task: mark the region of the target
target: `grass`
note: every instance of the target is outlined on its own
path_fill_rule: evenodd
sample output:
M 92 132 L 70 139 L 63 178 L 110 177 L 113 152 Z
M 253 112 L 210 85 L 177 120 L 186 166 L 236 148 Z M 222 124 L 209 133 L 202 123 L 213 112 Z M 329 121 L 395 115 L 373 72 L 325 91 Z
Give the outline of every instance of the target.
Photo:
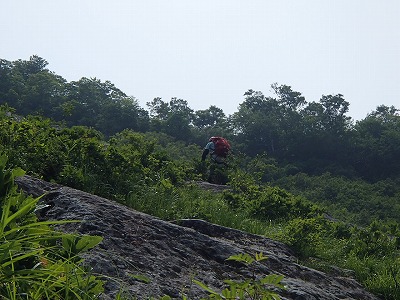
M 251 233 L 258 234 L 288 243 L 288 233 L 297 222 L 289 220 L 271 220 L 265 221 L 254 218 L 244 211 L 233 210 L 224 200 L 221 194 L 210 191 L 206 191 L 194 186 L 189 186 L 165 189 L 161 186 L 144 188 L 130 194 L 125 201 L 127 205 L 135 209 L 166 220 L 176 220 L 188 218 L 197 218 L 231 228 L 242 230 Z M 352 272 L 343 271 L 342 276 L 354 276 L 371 292 L 383 299 L 400 299 L 400 256 L 397 250 L 384 256 L 377 256 L 371 255 L 362 257 L 346 252 L 346 247 L 350 241 L 344 238 L 334 238 L 328 229 L 326 233 L 310 231 L 313 238 L 307 247 L 312 247 L 312 252 L 304 250 L 308 253 L 312 253 L 313 257 L 302 256 L 303 263 L 324 271 L 337 273 L 338 267 L 351 270 Z
M 272 222 L 263 222 L 256 219 L 249 218 L 246 212 L 235 211 L 231 209 L 221 196 L 211 191 L 206 191 L 193 186 L 185 186 L 187 187 L 176 188 L 169 190 L 165 190 L 154 187 L 148 187 L 130 194 L 125 201 L 125 204 L 137 210 L 168 221 L 183 219 L 200 219 L 226 227 L 242 230 L 251 233 L 265 235 L 273 235 L 279 229 L 279 224 L 276 225 Z

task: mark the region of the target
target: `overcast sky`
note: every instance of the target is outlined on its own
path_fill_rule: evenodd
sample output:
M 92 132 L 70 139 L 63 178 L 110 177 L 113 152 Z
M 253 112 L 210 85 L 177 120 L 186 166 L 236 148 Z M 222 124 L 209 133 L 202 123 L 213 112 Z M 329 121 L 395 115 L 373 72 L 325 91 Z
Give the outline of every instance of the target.
M 342 94 L 350 104 L 349 116 L 357 120 L 363 118 L 381 104 L 400 108 L 400 0 L 394 0 L 167 0 L 36 0 L 0 0 L 0 58 L 12 61 L 19 59 L 28 60 L 34 53 L 50 62 L 48 68 L 69 81 L 78 80 L 82 77 L 96 77 L 102 81 L 109 80 L 125 93 L 138 99 L 140 106 L 147 109 L 145 104 L 157 96 L 168 102 L 172 96 L 185 99 L 193 110 L 207 109 L 211 104 L 219 107 L 228 115 L 233 113 L 244 100 L 243 94 L 249 89 L 261 91 L 268 96 L 272 96 L 270 85 L 275 82 L 291 86 L 293 90 L 301 92 L 308 102 L 318 101 L 322 95 Z

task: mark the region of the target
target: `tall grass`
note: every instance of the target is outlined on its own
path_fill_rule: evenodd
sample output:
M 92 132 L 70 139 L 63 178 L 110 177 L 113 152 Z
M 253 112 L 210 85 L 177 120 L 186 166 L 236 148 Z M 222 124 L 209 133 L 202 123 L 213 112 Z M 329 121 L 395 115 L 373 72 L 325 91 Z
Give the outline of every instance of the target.
M 143 187 L 133 192 L 126 198 L 126 204 L 138 210 L 166 220 L 174 220 L 188 218 L 199 218 L 220 225 L 253 233 L 258 234 L 296 246 L 301 255 L 304 263 L 328 272 L 338 273 L 338 267 L 352 270 L 352 272 L 344 270 L 340 275 L 347 276 L 355 276 L 368 290 L 384 299 L 392 300 L 400 299 L 400 256 L 398 250 L 389 251 L 384 255 L 363 255 L 357 254 L 350 250 L 354 243 L 364 244 L 356 237 L 336 237 L 334 232 L 337 225 L 321 218 L 300 219 L 288 219 L 262 220 L 253 216 L 244 210 L 234 209 L 227 204 L 222 194 L 203 190 L 195 186 L 174 187 L 161 184 L 157 186 Z
M 195 186 L 186 186 L 178 188 L 165 188 L 161 186 L 142 187 L 142 188 L 130 193 L 126 199 L 125 204 L 137 210 L 169 221 L 189 218 L 206 220 L 206 221 L 231 228 L 242 230 L 250 233 L 266 235 L 268 233 L 274 233 L 276 225 L 272 222 L 263 222 L 256 219 L 250 218 L 246 212 L 232 210 L 229 206 L 219 194 L 211 191 L 203 190 Z

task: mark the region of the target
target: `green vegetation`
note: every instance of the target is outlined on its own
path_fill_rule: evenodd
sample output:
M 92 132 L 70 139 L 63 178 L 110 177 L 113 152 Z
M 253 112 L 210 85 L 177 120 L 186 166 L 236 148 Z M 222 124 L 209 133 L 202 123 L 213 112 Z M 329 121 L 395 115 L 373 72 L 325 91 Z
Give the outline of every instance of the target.
M 285 277 L 282 275 L 276 275 L 274 274 L 268 275 L 258 280 L 253 272 L 252 277 L 242 281 L 226 280 L 225 283 L 229 286 L 220 293 L 216 292 L 200 281 L 193 281 L 208 292 L 210 296 L 206 299 L 235 299 L 242 300 L 246 299 L 259 300 L 279 300 L 281 299 L 278 294 L 270 290 L 268 287 L 275 287 L 281 289 L 285 287 L 281 284 L 281 280 Z M 247 253 L 245 254 L 241 254 L 230 256 L 227 260 L 243 263 L 247 267 L 251 266 L 256 263 L 268 259 L 261 253 L 256 253 L 254 258 Z
M 396 108 L 382 105 L 364 119 L 354 123 L 347 115 L 349 104 L 340 94 L 322 96 L 319 102 L 307 102 L 301 94 L 284 85 L 272 84 L 276 97 L 265 97 L 261 92 L 250 90 L 245 93 L 245 99 L 234 114 L 227 117 L 219 108 L 212 106 L 208 110 L 193 111 L 185 100 L 173 98 L 168 103 L 157 97 L 148 104 L 149 112 L 141 109 L 133 98 L 126 95 L 109 82 L 86 78 L 70 83 L 46 69 L 47 62 L 34 55 L 29 61 L 0 61 L 0 124 L 0 154 L 6 155 L 11 169 L 23 168 L 29 174 L 51 181 L 77 188 L 118 201 L 136 209 L 167 220 L 178 220 L 182 218 L 200 218 L 222 225 L 264 235 L 284 242 L 291 246 L 305 264 L 330 272 L 337 266 L 354 271 L 355 276 L 367 289 L 385 299 L 400 299 L 400 293 L 400 136 L 400 117 Z M 229 138 L 234 150 L 228 171 L 230 190 L 220 193 L 205 192 L 187 182 L 206 178 L 206 167 L 200 163 L 201 148 L 211 135 L 223 135 Z M 38 250 L 29 250 L 32 255 L 34 266 L 38 263 Z M 17 288 L 8 284 L 3 285 L 10 293 Z M 32 200 L 32 204 L 25 203 L 29 212 L 36 202 Z M 49 256 L 48 261 L 57 265 L 56 259 Z M 42 281 L 45 275 L 37 274 L 37 279 Z M 28 240 L 21 244 L 38 245 Z M 72 244 L 80 242 L 71 237 Z
M 93 236 L 79 236 L 57 232 L 51 229 L 51 225 L 66 223 L 67 222 L 56 222 L 38 221 L 34 212 L 37 207 L 38 198 L 26 197 L 18 191 L 13 179 L 23 174 L 22 169 L 6 170 L 6 156 L 0 156 L 0 203 L 1 207 L 0 234 L 1 243 L 0 250 L 0 295 L 2 299 L 95 299 L 103 290 L 103 283 L 85 269 L 82 264 L 82 260 L 78 255 L 98 244 L 102 238 Z

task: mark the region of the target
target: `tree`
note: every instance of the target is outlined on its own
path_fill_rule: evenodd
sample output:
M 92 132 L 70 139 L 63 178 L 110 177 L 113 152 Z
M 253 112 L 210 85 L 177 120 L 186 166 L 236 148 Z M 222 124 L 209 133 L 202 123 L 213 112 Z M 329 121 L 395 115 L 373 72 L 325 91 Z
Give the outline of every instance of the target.
M 304 124 L 300 112 L 302 107 L 307 104 L 305 99 L 300 92 L 293 91 L 291 87 L 286 85 L 282 85 L 278 86 L 276 82 L 271 86 L 277 96 L 277 101 L 280 107 L 279 112 L 280 119 L 279 119 L 282 136 L 281 137 L 282 149 L 278 157 L 283 158 L 287 161 L 291 161 L 295 157 L 296 157 L 298 145 L 300 144 L 303 137 L 303 132 Z
M 192 131 L 195 138 L 194 139 L 195 142 L 200 145 L 204 143 L 212 136 L 221 136 L 230 137 L 232 136 L 228 120 L 222 109 L 219 108 L 213 105 L 211 105 L 208 109 L 204 110 L 199 110 L 194 113 L 193 125 L 193 129 Z
M 168 103 L 163 101 L 161 97 L 156 97 L 150 102 L 145 103 L 148 107 L 150 111 L 150 117 L 156 119 L 162 120 L 166 120 L 168 117 L 170 113 L 170 108 Z
M 320 101 L 324 109 L 323 116 L 323 123 L 325 128 L 330 132 L 335 133 L 339 135 L 344 134 L 349 127 L 351 121 L 351 117 L 345 116 L 349 109 L 349 102 L 346 101 L 340 93 L 336 95 L 329 95 L 327 96 L 323 95 Z
M 293 91 L 291 87 L 286 85 L 282 85 L 278 86 L 278 85 L 279 84 L 275 83 L 271 85 L 271 86 L 278 98 L 279 103 L 283 105 L 285 107 L 290 110 L 294 110 L 294 111 L 299 109 L 304 105 L 306 104 L 306 101 L 304 97 L 299 92 Z
M 345 100 L 341 94 L 334 95 L 322 96 L 319 102 L 311 102 L 300 111 L 303 121 L 303 135 L 298 147 L 297 157 L 301 161 L 306 162 L 307 167 L 305 171 L 310 172 L 318 173 L 326 171 L 329 166 L 331 172 L 337 172 L 341 167 L 347 169 L 348 165 L 348 155 L 350 148 L 352 133 L 352 127 L 351 118 L 346 115 L 350 104 Z
M 101 131 L 106 135 L 110 135 L 127 128 L 146 132 L 149 126 L 148 114 L 144 109 L 140 108 L 136 99 L 128 96 L 109 81 L 103 82 L 95 78 L 85 78 L 69 83 L 62 77 L 46 69 L 47 61 L 35 55 L 30 57 L 29 61 L 19 60 L 12 62 L 0 60 L 0 104 L 5 103 L 15 108 L 18 114 L 24 115 L 33 114 L 42 115 L 58 121 L 65 121 L 69 125 L 83 125 L 92 127 Z
M 53 109 L 62 102 L 65 94 L 65 79 L 51 72 L 45 68 L 48 64 L 46 60 L 37 56 L 31 56 L 29 61 L 19 60 L 12 62 L 2 60 L 0 66 L 1 81 L 0 88 L 0 103 L 7 103 L 17 109 L 18 113 L 25 115 L 28 114 L 44 114 L 48 116 L 52 116 Z
M 108 136 L 128 128 L 136 130 L 143 131 L 148 129 L 148 114 L 144 110 L 140 108 L 136 99 L 132 97 L 129 97 L 109 81 L 103 82 L 96 78 L 87 78 L 83 77 L 78 81 L 69 83 L 67 101 L 60 106 L 59 110 L 70 125 L 82 125 L 94 127 Z
M 194 126 L 200 129 L 212 128 L 218 126 L 226 126 L 226 116 L 223 111 L 223 110 L 213 105 L 211 105 L 208 109 L 204 110 L 199 110 L 195 112 L 195 114 L 193 122 Z
M 0 59 L 0 103 L 6 103 L 7 96 L 12 84 L 11 77 L 11 73 L 13 66 L 11 62 L 3 59 Z
M 45 69 L 48 64 L 48 62 L 44 59 L 36 55 L 30 56 L 29 61 L 22 60 L 20 59 L 16 61 L 13 62 L 14 68 L 16 72 L 22 75 L 24 79 L 28 79 L 28 77 L 34 74 L 36 74 L 43 71 L 47 71 L 49 70 Z
M 398 158 L 400 157 L 400 119 L 399 110 L 392 106 L 390 107 L 381 105 L 364 119 L 356 123 L 355 127 L 356 135 L 354 145 L 354 150 L 353 163 L 358 172 L 365 178 L 374 181 L 386 178 L 400 175 L 400 163 Z
M 149 107 L 151 118 L 151 129 L 155 131 L 160 131 L 178 139 L 186 141 L 190 141 L 192 135 L 190 126 L 194 118 L 193 110 L 188 105 L 188 101 L 174 97 L 169 102 L 165 102 L 160 98 L 154 98 L 153 102 L 148 102 L 147 105 Z
M 245 98 L 245 101 L 239 105 L 239 109 L 238 112 L 234 113 L 231 118 L 234 132 L 237 136 L 238 141 L 244 142 L 245 152 L 251 155 L 254 155 L 266 152 L 274 154 L 281 149 L 280 140 L 281 136 L 280 119 L 280 109 L 278 101 L 275 99 L 265 97 L 260 91 L 249 90 L 244 94 Z
M 33 114 L 31 113 L 41 114 L 50 117 L 54 117 L 54 112 L 58 106 L 65 102 L 65 90 L 66 80 L 60 76 L 48 71 L 43 71 L 33 74 L 26 80 L 25 91 L 21 98 L 23 105 L 19 110 L 22 114 Z

